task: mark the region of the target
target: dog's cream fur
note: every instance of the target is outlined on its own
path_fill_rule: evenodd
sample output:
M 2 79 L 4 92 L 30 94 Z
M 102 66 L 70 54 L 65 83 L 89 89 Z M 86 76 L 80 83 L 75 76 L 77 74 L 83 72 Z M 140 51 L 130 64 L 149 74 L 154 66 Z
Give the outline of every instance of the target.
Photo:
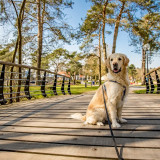
M 117 122 L 123 123 L 125 123 L 128 121 L 124 119 L 122 119 L 122 109 L 124 102 L 122 99 L 124 89 L 122 85 L 126 87 L 126 93 L 124 99 L 128 93 L 129 83 L 129 81 L 126 67 L 128 66 L 129 60 L 124 54 L 113 54 L 108 57 L 106 64 L 108 68 L 109 72 L 107 76 L 107 80 L 117 81 L 118 83 L 107 81 L 103 84 L 105 85 L 107 89 L 107 93 L 105 93 L 105 97 L 107 106 L 109 113 L 109 117 L 112 123 L 112 127 L 117 128 L 122 126 Z M 70 116 L 72 117 L 72 118 L 84 120 L 85 122 L 83 123 L 88 124 L 99 125 L 103 125 L 106 120 L 106 114 L 102 90 L 102 86 L 101 85 L 93 97 L 89 105 L 85 116 L 82 116 L 82 115 L 78 113 Z M 115 73 L 114 71 L 115 71 L 113 66 L 116 62 L 117 63 L 119 72 Z

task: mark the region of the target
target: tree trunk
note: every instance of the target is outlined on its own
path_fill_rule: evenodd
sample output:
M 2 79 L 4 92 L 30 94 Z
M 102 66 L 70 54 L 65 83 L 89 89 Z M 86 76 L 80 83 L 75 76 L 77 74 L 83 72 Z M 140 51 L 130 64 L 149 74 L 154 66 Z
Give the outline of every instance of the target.
M 38 51 L 37 56 L 37 68 L 41 68 L 41 63 L 42 49 L 42 23 L 41 19 L 42 21 L 41 16 L 41 1 L 39 0 L 37 0 L 37 9 L 38 13 L 37 17 L 38 23 L 38 35 L 37 33 L 38 41 L 38 46 L 37 53 Z M 36 84 L 40 84 L 40 70 L 37 70 L 37 74 L 36 79 L 37 79 Z
M 146 71 L 145 68 L 146 58 L 146 54 L 144 49 L 142 47 L 142 69 L 141 67 L 142 73 L 142 77 L 141 82 L 142 80 L 141 85 L 143 85 L 145 84 L 145 75 Z
M 76 85 L 76 72 L 74 72 L 74 79 L 73 84 Z
M 37 17 L 38 23 L 38 35 L 37 33 L 38 41 L 38 47 L 37 52 L 38 50 L 37 57 L 37 68 L 41 68 L 41 60 L 42 54 L 43 38 L 43 26 L 44 20 L 45 10 L 45 6 L 46 0 L 43 1 L 43 9 L 41 14 L 41 0 L 37 0 L 37 7 L 38 13 Z M 37 70 L 37 79 L 36 77 L 37 81 L 37 84 L 40 84 L 40 70 Z
M 101 41 L 100 43 L 101 35 L 101 26 L 100 24 L 99 33 L 99 58 L 98 56 L 99 62 L 99 87 L 101 84 Z
M 115 53 L 116 49 L 116 44 L 118 33 L 119 26 L 123 11 L 124 10 L 126 1 L 123 1 L 122 4 L 122 6 L 119 14 L 115 23 L 114 35 L 113 40 L 112 53 L 112 54 Z
M 23 19 L 24 11 L 26 0 L 23 0 L 19 14 L 18 21 L 18 54 L 19 52 L 18 63 L 21 64 L 22 64 L 22 23 Z M 19 69 L 19 77 L 18 84 L 17 93 L 16 98 L 17 96 L 16 100 L 18 103 L 19 99 L 21 86 L 22 72 L 22 70 L 20 66 Z
M 12 86 L 13 72 L 14 66 L 12 66 L 10 70 L 11 75 L 10 76 L 10 103 L 12 103 Z M 15 48 L 13 56 L 12 63 L 15 63 L 16 53 L 17 53 L 18 45 L 19 37 L 17 37 L 16 45 Z
M 108 4 L 108 2 L 110 0 L 105 1 L 103 8 L 103 13 L 102 11 L 103 19 L 102 25 L 103 23 L 102 32 L 102 38 L 103 48 L 103 53 L 105 61 L 107 58 L 106 46 L 105 39 L 105 30 L 106 16 L 106 8 Z

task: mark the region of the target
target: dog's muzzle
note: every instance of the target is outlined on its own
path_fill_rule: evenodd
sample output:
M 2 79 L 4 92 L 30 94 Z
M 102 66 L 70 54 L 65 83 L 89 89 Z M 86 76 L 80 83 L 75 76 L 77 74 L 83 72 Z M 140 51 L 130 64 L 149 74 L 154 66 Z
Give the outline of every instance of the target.
M 118 69 L 118 63 L 114 63 L 113 66 L 113 71 L 114 73 L 118 73 L 122 70 L 120 69 L 122 68 Z

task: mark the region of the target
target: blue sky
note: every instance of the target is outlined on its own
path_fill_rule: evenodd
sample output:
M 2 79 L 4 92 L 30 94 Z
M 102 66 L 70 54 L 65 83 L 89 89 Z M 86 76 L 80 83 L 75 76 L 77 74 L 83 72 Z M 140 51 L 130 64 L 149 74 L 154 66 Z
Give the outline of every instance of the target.
M 73 9 L 64 9 L 64 12 L 67 14 L 66 17 L 67 22 L 75 28 L 77 28 L 82 22 L 81 18 L 83 18 L 84 19 L 86 15 L 88 9 L 90 9 L 91 3 L 89 2 L 86 3 L 86 0 L 73 0 L 74 2 Z M 130 60 L 130 64 L 134 64 L 135 66 L 140 68 L 141 66 L 141 54 L 136 53 L 132 52 L 134 51 L 134 48 L 131 46 L 129 46 L 129 40 L 130 42 L 129 36 L 126 32 L 122 31 L 119 31 L 117 42 L 116 52 L 119 53 L 123 53 L 127 55 Z M 11 26 L 7 25 L 5 26 L 0 26 L 0 41 L 3 41 L 4 39 L 3 35 L 5 35 L 5 38 L 8 39 L 7 37 L 12 37 L 12 35 L 10 34 L 5 34 L 10 30 Z M 156 57 L 152 58 L 152 63 L 148 65 L 150 66 L 148 67 L 158 67 L 160 66 L 159 61 L 160 63 L 160 55 L 158 56 L 154 56 Z M 79 51 L 79 47 L 76 42 L 74 42 L 70 45 L 65 45 L 64 47 L 70 51 Z M 106 35 L 106 42 L 109 47 L 109 51 L 111 52 L 113 37 L 113 27 L 112 31 L 111 29 L 112 33 L 111 35 Z M 106 28 L 107 30 L 109 29 L 107 28 Z
M 116 53 L 123 53 L 127 55 L 130 60 L 130 64 L 134 64 L 135 66 L 140 68 L 141 66 L 141 54 L 137 53 L 134 52 L 134 47 L 130 46 L 129 43 L 130 39 L 128 34 L 127 33 L 123 31 L 119 31 L 117 42 Z M 74 2 L 73 9 L 66 9 L 65 12 L 67 15 L 66 17 L 69 24 L 76 28 L 76 26 L 77 28 L 79 23 L 82 23 L 81 17 L 82 18 L 84 19 L 86 15 L 88 9 L 90 9 L 91 3 L 87 2 L 86 4 L 86 0 L 74 0 Z M 160 56 L 154 56 L 156 57 L 152 58 L 152 62 L 153 63 L 149 64 L 149 68 L 152 67 L 158 67 L 160 66 L 159 61 L 160 63 Z M 109 47 L 109 51 L 111 52 L 113 37 L 113 28 L 112 30 L 112 34 L 110 35 L 106 35 L 106 42 Z M 79 50 L 79 46 L 74 43 L 70 45 L 65 45 L 66 49 L 70 50 L 71 51 Z M 106 29 L 108 29 L 107 27 Z

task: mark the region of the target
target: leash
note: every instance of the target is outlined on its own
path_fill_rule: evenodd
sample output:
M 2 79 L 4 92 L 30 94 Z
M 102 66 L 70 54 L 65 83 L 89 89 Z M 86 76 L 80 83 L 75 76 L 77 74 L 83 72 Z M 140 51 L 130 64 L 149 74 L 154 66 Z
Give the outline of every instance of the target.
M 123 159 L 120 155 L 118 150 L 117 145 L 113 132 L 111 125 L 111 122 L 110 121 L 108 112 L 105 98 L 104 93 L 104 89 L 107 94 L 107 90 L 105 85 L 102 85 L 102 90 L 104 102 L 106 112 L 108 123 L 110 130 L 111 135 L 113 140 L 115 149 L 118 159 L 119 160 L 123 160 Z

